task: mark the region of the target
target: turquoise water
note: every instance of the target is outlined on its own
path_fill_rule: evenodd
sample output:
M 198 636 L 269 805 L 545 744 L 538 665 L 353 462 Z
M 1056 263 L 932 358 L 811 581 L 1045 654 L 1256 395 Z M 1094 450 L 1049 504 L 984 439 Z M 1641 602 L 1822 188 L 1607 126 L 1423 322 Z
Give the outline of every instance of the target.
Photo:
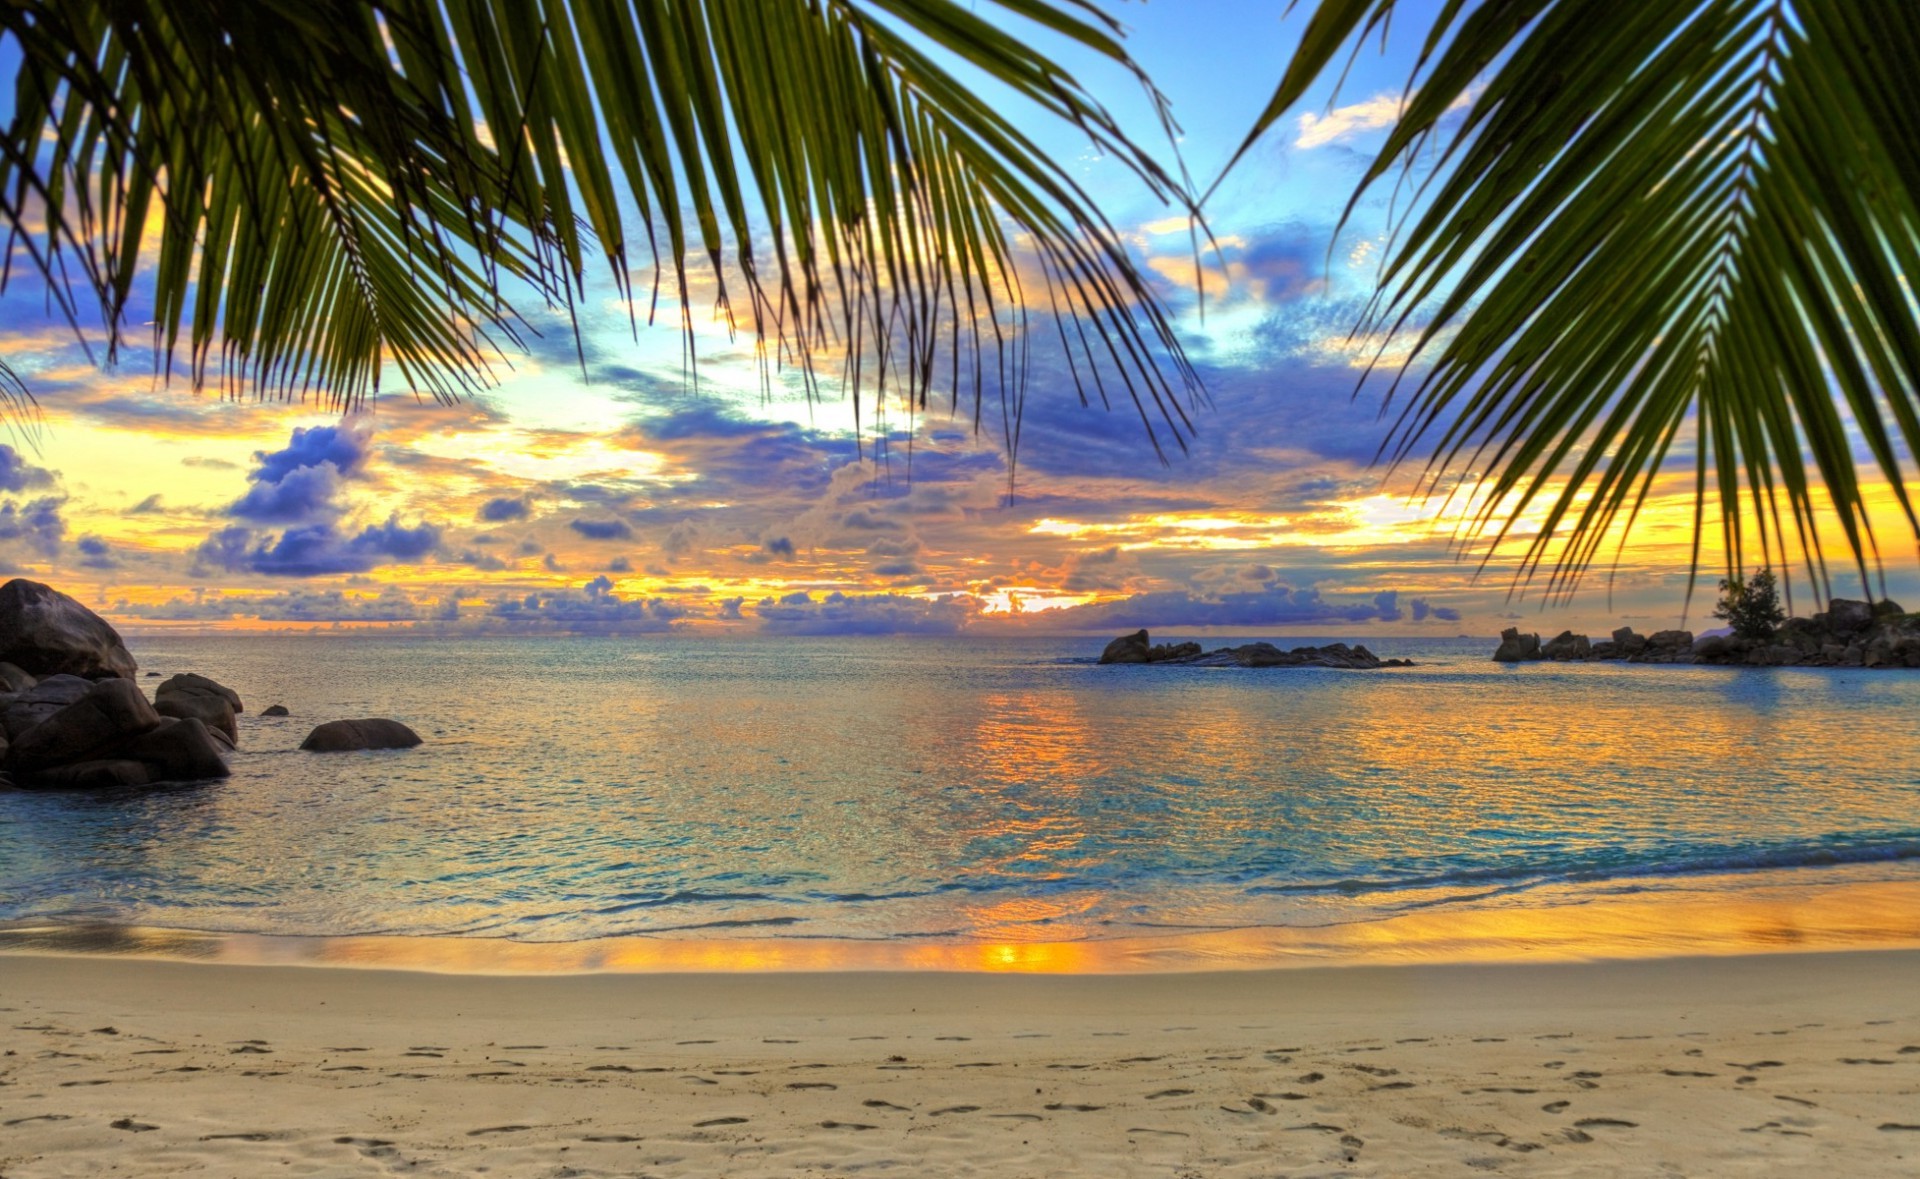
M 1366 641 L 1378 654 L 1412 656 L 1420 667 L 1374 672 L 1093 666 L 1101 639 L 953 640 L 429 639 L 322 636 L 148 637 L 131 643 L 144 671 L 201 671 L 237 688 L 248 704 L 232 780 L 100 796 L 0 791 L 0 923 L 113 923 L 195 930 L 303 935 L 444 934 L 563 941 L 620 935 L 1054 941 L 1263 926 L 1322 925 L 1555 896 L 1662 891 L 1730 871 L 1815 884 L 1843 866 L 1850 879 L 1920 880 L 1920 676 L 1843 670 L 1491 665 L 1489 641 Z M 295 747 L 318 720 L 367 714 L 402 718 L 428 740 L 413 751 L 311 756 Z M 291 719 L 257 716 L 270 703 L 287 704 Z

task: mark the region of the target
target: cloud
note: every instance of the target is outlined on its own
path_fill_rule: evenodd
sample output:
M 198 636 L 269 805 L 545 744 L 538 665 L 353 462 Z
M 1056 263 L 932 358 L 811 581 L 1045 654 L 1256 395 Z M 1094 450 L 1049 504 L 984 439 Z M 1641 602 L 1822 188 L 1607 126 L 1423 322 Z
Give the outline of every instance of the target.
M 160 493 L 152 493 L 127 510 L 128 515 L 157 514 L 165 511 Z
M 417 563 L 436 550 L 442 534 L 438 527 L 425 523 L 407 528 L 395 515 L 382 524 L 368 526 L 354 536 L 344 535 L 330 522 L 289 527 L 276 537 L 240 525 L 216 531 L 195 553 L 198 563 L 267 575 L 302 577 L 366 572 L 386 564 Z
M 658 633 L 671 630 L 675 622 L 691 613 L 684 605 L 661 598 L 624 599 L 613 592 L 611 580 L 600 575 L 577 590 L 537 590 L 521 595 L 496 598 L 488 610 L 489 629 L 502 629 L 604 634 Z
M 613 559 L 606 567 L 606 572 L 627 574 L 633 571 L 632 564 L 628 557 L 622 556 Z
M 582 536 L 594 540 L 630 539 L 632 535 L 632 531 L 628 524 L 622 520 L 596 521 L 581 519 L 575 519 L 569 522 L 569 527 Z
M 90 535 L 79 538 L 76 547 L 81 555 L 81 567 L 98 570 L 108 570 L 118 568 L 121 563 L 113 554 L 107 542 L 97 536 Z
M 264 472 L 256 472 L 252 477 L 256 481 L 246 494 L 227 508 L 228 513 L 237 518 L 263 523 L 300 523 L 337 511 L 336 499 L 342 474 L 331 462 L 315 466 L 295 467 L 272 479 L 264 478 Z
M 48 559 L 58 556 L 66 525 L 61 513 L 64 497 L 49 496 L 22 503 L 11 500 L 0 503 L 0 542 L 19 542 L 34 553 Z
M 958 595 L 929 599 L 893 594 L 849 595 L 835 591 L 816 601 L 807 591 L 759 601 L 753 609 L 763 631 L 774 634 L 805 635 L 957 634 L 979 614 L 980 602 L 970 596 Z
M 379 595 L 353 595 L 340 590 L 314 591 L 299 589 L 262 594 L 201 594 L 191 598 L 178 597 L 159 604 L 119 601 L 111 612 L 118 617 L 171 621 L 224 621 L 243 617 L 285 622 L 334 622 L 339 621 L 394 622 L 414 621 L 424 616 L 427 606 L 398 587 L 388 586 Z
M 1298 119 L 1299 133 L 1293 145 L 1299 148 L 1310 149 L 1348 140 L 1365 132 L 1387 128 L 1398 122 L 1407 105 L 1405 94 L 1381 93 L 1363 101 L 1331 109 L 1325 115 L 1303 114 Z M 1461 94 L 1446 109 L 1449 114 L 1469 109 L 1484 87 L 1476 85 Z
M 1227 627 L 1246 628 L 1391 622 L 1402 618 L 1397 591 L 1330 597 L 1313 588 L 1291 588 L 1281 583 L 1259 590 L 1203 596 L 1184 591 L 1152 591 L 1112 601 L 1047 611 L 1046 625 L 1063 629 L 1118 629 L 1186 627 Z
M 487 501 L 478 511 L 477 517 L 480 521 L 496 523 L 524 519 L 529 515 L 530 505 L 525 497 L 499 497 Z
M 796 555 L 795 547 L 790 537 L 780 536 L 765 540 L 762 544 L 762 551 L 770 557 L 783 557 L 792 560 Z
M 1422 623 L 1430 616 L 1437 621 L 1458 622 L 1462 617 L 1459 609 L 1442 606 L 1434 606 L 1425 599 L 1413 599 L 1408 603 L 1413 621 Z
M 49 486 L 54 482 L 54 473 L 30 463 L 11 446 L 0 443 L 0 491 L 16 493 Z

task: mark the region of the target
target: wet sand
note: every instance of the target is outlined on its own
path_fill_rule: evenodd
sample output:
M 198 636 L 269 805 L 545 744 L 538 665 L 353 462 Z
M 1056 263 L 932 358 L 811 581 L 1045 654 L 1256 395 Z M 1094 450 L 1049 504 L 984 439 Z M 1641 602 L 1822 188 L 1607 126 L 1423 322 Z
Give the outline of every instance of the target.
M 0 1171 L 7 1179 L 112 1173 L 151 1175 L 918 1176 L 1603 1175 L 1920 1174 L 1920 951 L 1880 950 L 1566 964 L 1399 966 L 1112 976 L 955 973 L 612 974 L 565 977 L 501 977 L 11 954 L 0 956 Z

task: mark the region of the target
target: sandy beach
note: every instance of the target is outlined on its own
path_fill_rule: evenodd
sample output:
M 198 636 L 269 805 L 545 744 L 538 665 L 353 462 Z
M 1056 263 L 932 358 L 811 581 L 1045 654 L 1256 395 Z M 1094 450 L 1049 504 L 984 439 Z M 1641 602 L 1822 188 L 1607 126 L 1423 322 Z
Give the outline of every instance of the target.
M 507 977 L 22 955 L 0 956 L 0 1174 L 10 1179 L 108 1174 L 633 1176 L 1048 1175 L 1294 1176 L 1443 1174 L 1630 1175 L 1920 1174 L 1920 951 L 1892 950 L 1566 964 L 1363 967 L 1116 976 L 941 973 L 667 974 Z

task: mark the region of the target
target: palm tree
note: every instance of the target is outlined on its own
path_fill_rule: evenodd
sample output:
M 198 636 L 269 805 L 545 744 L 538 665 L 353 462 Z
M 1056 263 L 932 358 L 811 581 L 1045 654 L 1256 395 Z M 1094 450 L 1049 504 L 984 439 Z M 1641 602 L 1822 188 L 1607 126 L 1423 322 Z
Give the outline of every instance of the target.
M 1126 391 L 1158 448 L 1163 433 L 1183 447 L 1197 381 L 1163 311 L 1117 235 L 1073 178 L 1020 128 L 1021 114 L 1071 122 L 1159 196 L 1191 210 L 1189 193 L 1055 60 L 953 0 L 123 0 L 0 0 L 0 29 L 22 53 L 12 122 L 0 140 L 0 208 L 15 248 L 77 330 L 96 311 L 110 360 L 126 333 L 136 271 L 151 263 L 155 364 L 236 393 L 320 398 L 345 409 L 378 391 L 390 365 L 403 387 L 448 399 L 485 384 L 528 328 L 509 292 L 572 309 L 596 252 L 636 317 L 659 315 L 662 268 L 673 274 L 667 314 L 692 336 L 694 287 L 708 288 L 726 323 L 750 325 L 769 364 L 794 366 L 814 393 L 824 358 L 833 358 L 860 414 L 862 389 L 922 408 L 934 383 L 971 388 L 976 422 L 991 396 L 1016 420 L 1025 372 L 1018 336 L 1045 312 L 1070 350 L 1082 399 Z M 996 0 L 1008 16 L 1137 73 L 1114 23 L 1080 0 Z M 993 102 L 959 82 L 950 62 L 999 89 Z M 653 278 L 636 291 L 630 267 L 650 258 Z
M 1819 593 L 1829 581 L 1816 521 L 1823 493 L 1864 582 L 1880 558 L 1864 482 L 1879 474 L 1917 539 L 1913 475 L 1920 434 L 1920 114 L 1908 80 L 1920 54 L 1920 6 L 1886 0 L 1492 0 L 1444 4 L 1428 29 L 1398 122 L 1357 188 L 1355 201 L 1396 173 L 1419 193 L 1399 222 L 1360 333 L 1410 331 L 1418 348 L 1390 382 L 1408 386 L 1383 453 L 1397 463 L 1430 442 L 1429 489 L 1455 481 L 1462 463 L 1481 471 L 1469 533 L 1503 538 L 1538 500 L 1547 522 L 1528 542 L 1517 580 L 1530 580 L 1552 556 L 1549 591 L 1570 591 L 1612 532 L 1628 532 L 1663 466 L 1692 452 L 1696 575 L 1709 504 L 1717 499 L 1728 577 L 1738 579 L 1744 550 L 1770 564 L 1797 546 Z M 1240 153 L 1277 122 L 1348 47 L 1384 30 L 1397 0 L 1319 0 L 1273 98 Z
M 93 293 L 112 349 L 120 339 L 150 218 L 158 218 L 152 321 L 163 372 L 182 342 L 193 381 L 357 403 L 393 364 L 407 386 L 448 398 L 482 381 L 524 326 L 503 289 L 570 306 L 596 250 L 631 304 L 657 312 L 661 258 L 672 271 L 683 325 L 694 280 L 814 388 L 817 358 L 837 348 L 844 381 L 923 406 L 934 383 L 1002 395 L 1013 441 L 1032 312 L 1052 316 L 1082 398 L 1123 387 L 1153 436 L 1183 442 L 1198 382 L 1154 294 L 1085 192 L 1002 111 L 941 64 L 955 59 L 1032 111 L 1074 123 L 1158 195 L 1192 209 L 1186 190 L 1054 60 L 953 0 L 0 0 L 0 29 L 23 49 L 14 120 L 0 143 L 0 215 L 59 305 L 79 324 L 76 290 Z M 1796 544 L 1822 587 L 1821 487 L 1863 578 L 1880 557 L 1864 482 L 1877 471 L 1919 537 L 1908 471 L 1920 449 L 1920 324 L 1908 276 L 1920 273 L 1920 117 L 1901 85 L 1920 48 L 1920 9 L 1884 0 L 1490 0 L 1444 3 L 1427 33 L 1402 115 L 1354 198 L 1401 170 L 1419 186 L 1359 332 L 1416 333 L 1415 369 L 1383 453 L 1397 464 L 1430 442 L 1429 488 L 1454 487 L 1461 461 L 1481 468 L 1471 532 L 1504 538 L 1538 501 L 1546 510 L 1518 574 L 1569 593 L 1611 533 L 1628 531 L 1662 470 L 1690 450 L 1695 473 L 1694 566 L 1715 500 L 1731 576 L 1755 540 L 1764 563 Z M 1359 38 L 1384 29 L 1397 0 L 1319 0 L 1251 145 Z M 1086 0 L 994 0 L 1001 10 L 1137 72 L 1113 24 Z M 644 300 L 629 285 L 639 230 L 657 275 Z

